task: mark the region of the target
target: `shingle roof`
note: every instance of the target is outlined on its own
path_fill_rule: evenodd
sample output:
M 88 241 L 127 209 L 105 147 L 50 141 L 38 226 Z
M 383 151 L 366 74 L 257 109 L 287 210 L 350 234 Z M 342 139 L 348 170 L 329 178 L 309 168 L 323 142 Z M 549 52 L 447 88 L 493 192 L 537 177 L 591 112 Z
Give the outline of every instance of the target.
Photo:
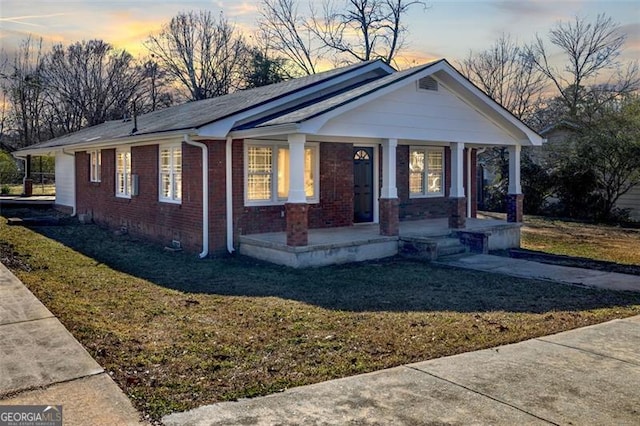
M 270 120 L 260 124 L 259 126 L 267 126 L 294 123 L 299 123 L 310 119 L 356 100 L 364 96 L 386 87 L 392 84 L 421 72 L 443 60 L 438 60 L 402 71 L 394 73 L 351 89 L 329 98 Z
M 304 77 L 289 80 L 275 84 L 236 92 L 224 96 L 188 103 L 141 115 L 137 117 L 137 130 L 134 135 L 140 135 L 176 131 L 197 128 L 270 102 L 304 89 L 309 88 L 363 67 L 367 65 L 379 61 L 372 61 L 356 64 Z M 56 148 L 94 141 L 112 140 L 131 136 L 134 125 L 133 121 L 114 120 L 94 126 L 38 144 L 31 146 L 25 149 Z

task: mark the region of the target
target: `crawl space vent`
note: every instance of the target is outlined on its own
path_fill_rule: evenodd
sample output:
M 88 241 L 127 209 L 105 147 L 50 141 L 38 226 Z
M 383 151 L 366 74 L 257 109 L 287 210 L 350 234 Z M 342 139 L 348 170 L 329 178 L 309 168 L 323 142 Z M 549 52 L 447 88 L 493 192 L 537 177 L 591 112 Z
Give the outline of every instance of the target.
M 418 89 L 422 90 L 437 91 L 438 89 L 438 84 L 436 80 L 431 77 L 424 77 L 418 80 Z

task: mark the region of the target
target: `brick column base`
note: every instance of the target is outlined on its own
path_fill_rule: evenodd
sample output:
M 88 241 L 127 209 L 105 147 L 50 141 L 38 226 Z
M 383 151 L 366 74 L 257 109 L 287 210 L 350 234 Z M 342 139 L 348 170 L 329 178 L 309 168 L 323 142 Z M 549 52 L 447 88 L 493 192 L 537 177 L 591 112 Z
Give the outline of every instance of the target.
M 24 182 L 23 192 L 22 196 L 28 197 L 33 195 L 33 180 L 31 179 L 25 179 Z
M 399 199 L 379 198 L 379 208 L 380 218 L 379 220 L 380 234 L 386 236 L 399 236 Z
M 304 203 L 285 203 L 286 215 L 286 221 L 287 243 L 288 246 L 306 246 L 308 243 L 308 204 Z
M 524 194 L 507 194 L 507 222 L 516 222 L 521 223 L 523 220 L 523 204 Z
M 458 198 L 450 198 L 449 228 L 458 229 L 465 228 L 466 224 L 466 197 L 460 197 Z

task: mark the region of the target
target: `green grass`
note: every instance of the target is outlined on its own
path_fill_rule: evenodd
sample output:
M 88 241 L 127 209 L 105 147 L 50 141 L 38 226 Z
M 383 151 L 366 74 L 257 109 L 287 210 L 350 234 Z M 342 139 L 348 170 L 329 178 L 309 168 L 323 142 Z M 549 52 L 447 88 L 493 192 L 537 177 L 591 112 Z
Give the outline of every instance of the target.
M 89 224 L 39 228 L 38 232 L 20 227 L 8 227 L 3 220 L 0 226 L 0 250 L 13 271 L 79 340 L 131 398 L 137 407 L 156 419 L 168 413 L 224 400 L 262 395 L 288 388 L 443 356 L 505 344 L 617 318 L 640 314 L 640 294 L 594 290 L 443 267 L 398 259 L 306 270 L 292 270 L 239 257 L 199 260 L 194 255 L 166 252 L 158 247 L 113 234 Z

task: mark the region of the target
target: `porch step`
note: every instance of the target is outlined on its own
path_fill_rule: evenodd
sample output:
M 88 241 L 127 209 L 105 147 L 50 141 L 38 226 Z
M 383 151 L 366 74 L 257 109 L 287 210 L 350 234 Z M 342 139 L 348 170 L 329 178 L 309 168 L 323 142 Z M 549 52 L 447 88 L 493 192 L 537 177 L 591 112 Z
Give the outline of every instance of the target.
M 468 247 L 461 243 L 458 238 L 445 237 L 437 239 L 437 257 L 438 259 L 445 256 L 449 256 L 468 252 Z
M 449 256 L 468 252 L 468 248 L 460 242 L 459 238 L 455 238 L 448 235 L 436 237 L 419 237 L 415 236 L 407 237 L 400 237 L 399 246 L 399 254 L 405 257 L 433 261 L 445 256 Z

